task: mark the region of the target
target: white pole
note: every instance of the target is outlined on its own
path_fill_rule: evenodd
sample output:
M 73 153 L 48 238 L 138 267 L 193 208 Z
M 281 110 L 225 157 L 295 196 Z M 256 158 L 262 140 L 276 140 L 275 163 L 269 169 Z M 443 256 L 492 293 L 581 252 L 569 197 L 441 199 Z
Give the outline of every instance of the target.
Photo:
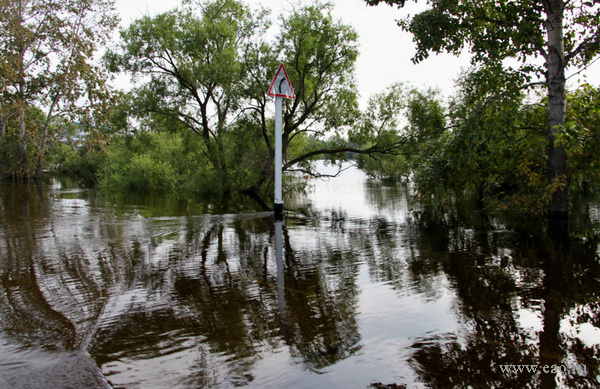
M 276 97 L 275 100 L 275 175 L 274 208 L 276 217 L 281 216 L 283 211 L 282 190 L 282 97 Z

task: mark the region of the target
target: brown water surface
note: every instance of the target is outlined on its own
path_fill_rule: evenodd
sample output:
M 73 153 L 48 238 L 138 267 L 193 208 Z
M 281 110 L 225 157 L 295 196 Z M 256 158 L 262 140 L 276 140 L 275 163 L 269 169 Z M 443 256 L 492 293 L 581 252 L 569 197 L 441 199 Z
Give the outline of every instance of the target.
M 287 197 L 285 206 L 292 210 L 279 225 L 268 212 L 257 212 L 244 205 L 242 213 L 210 204 L 193 204 L 159 198 L 121 202 L 104 199 L 94 192 L 61 184 L 0 187 L 0 387 L 36 387 L 37 380 L 55 381 L 56 366 L 64 366 L 62 380 L 88 380 L 90 386 L 101 387 L 99 372 L 117 388 L 184 388 L 245 386 L 259 388 L 365 388 L 376 382 L 421 387 L 592 387 L 600 385 L 600 272 L 598 247 L 577 243 L 561 250 L 498 226 L 484 228 L 425 225 L 412 216 L 406 186 L 369 181 L 359 169 L 350 169 L 337 179 L 312 182 L 311 192 Z M 599 232 L 600 207 L 594 207 L 584 216 L 592 231 Z M 539 365 L 538 372 L 503 371 L 502 365 Z M 546 374 L 542 366 L 559 366 Z M 88 355 L 98 367 L 86 363 Z M 64 360 L 84 361 L 68 365 Z M 30 366 L 41 367 L 32 374 Z

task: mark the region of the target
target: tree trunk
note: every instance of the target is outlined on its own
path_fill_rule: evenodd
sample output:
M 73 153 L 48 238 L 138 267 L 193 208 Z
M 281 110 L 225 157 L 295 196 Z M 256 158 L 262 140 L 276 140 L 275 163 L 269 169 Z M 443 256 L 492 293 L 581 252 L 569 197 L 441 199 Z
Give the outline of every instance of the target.
M 19 160 L 18 175 L 26 179 L 28 178 L 28 164 L 27 145 L 26 138 L 25 115 L 25 103 L 23 100 L 19 105 Z
M 221 135 L 220 134 L 217 141 L 218 145 L 219 159 L 219 164 L 222 176 L 224 181 L 223 182 L 225 186 L 225 190 L 226 194 L 230 190 L 229 183 L 229 175 L 225 152 Z
M 58 96 L 55 96 L 49 109 L 44 126 L 42 137 L 40 144 L 39 151 L 38 149 L 37 164 L 35 174 L 35 178 L 37 179 L 41 178 L 41 176 L 43 169 L 43 162 L 47 146 L 47 139 L 49 130 L 49 126 L 51 121 L 53 117 L 53 112 L 56 105 L 58 101 Z
M 564 47 L 563 19 L 564 7 L 564 0 L 546 0 L 544 3 L 547 17 L 546 26 L 548 45 L 547 72 L 546 76 L 548 88 L 549 114 L 548 131 L 548 179 L 553 189 L 549 211 L 549 221 L 568 221 L 568 185 L 567 156 L 563 145 L 556 145 L 556 137 L 565 123 L 566 109 Z M 562 184 L 557 185 L 558 181 Z
M 19 57 L 18 68 L 18 92 L 19 137 L 19 165 L 17 169 L 17 175 L 25 179 L 28 179 L 29 171 L 27 149 L 26 129 L 25 118 L 26 110 L 25 89 L 25 59 L 26 45 L 22 30 L 24 22 L 23 15 L 23 7 L 24 5 L 22 1 L 18 1 L 17 5 L 19 30 L 17 36 L 17 43 L 20 55 Z

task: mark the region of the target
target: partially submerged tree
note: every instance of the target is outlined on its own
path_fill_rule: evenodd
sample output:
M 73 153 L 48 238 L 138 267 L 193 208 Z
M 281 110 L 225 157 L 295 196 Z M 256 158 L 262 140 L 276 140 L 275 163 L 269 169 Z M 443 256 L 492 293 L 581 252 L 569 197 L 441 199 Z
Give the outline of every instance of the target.
M 524 94 L 514 85 L 521 81 L 514 74 L 503 72 L 499 66 L 482 68 L 463 74 L 457 83 L 458 89 L 456 94 L 450 98 L 448 113 L 449 126 L 444 132 L 443 138 L 435 144 L 437 148 L 429 153 L 431 157 L 417 159 L 415 166 L 415 181 L 419 193 L 424 200 L 451 198 L 477 198 L 477 207 L 481 210 L 494 203 L 494 209 L 504 209 L 513 206 L 528 215 L 544 213 L 548 203 L 544 173 L 544 119 L 532 120 L 531 108 L 524 105 Z M 499 96 L 498 90 L 505 92 Z
M 8 117 L 16 115 L 18 124 L 19 158 L 14 174 L 23 177 L 28 177 L 33 171 L 37 177 L 41 174 L 44 156 L 47 150 L 53 118 L 60 116 L 69 117 L 72 121 L 81 120 L 81 115 L 91 117 L 90 109 L 95 103 L 106 104 L 108 97 L 105 83 L 106 77 L 98 67 L 93 64 L 93 57 L 98 47 L 106 41 L 117 22 L 113 9 L 113 0 L 0 0 L 0 32 L 0 48 L 2 60 L 0 67 L 0 84 L 3 100 L 0 107 L 1 137 L 10 130 L 3 125 Z M 36 135 L 27 125 L 28 106 L 35 106 L 45 111 L 45 122 Z M 35 139 L 34 152 L 30 152 L 30 142 Z M 29 161 L 31 157 L 36 159 L 35 168 Z
M 423 92 L 396 82 L 382 92 L 374 95 L 369 99 L 366 111 L 362 115 L 354 129 L 350 131 L 349 140 L 358 144 L 371 146 L 372 139 L 377 139 L 380 143 L 389 145 L 389 152 L 384 155 L 375 154 L 359 156 L 360 166 L 370 176 L 388 179 L 393 179 L 408 176 L 414 172 L 415 164 L 420 164 L 431 158 L 433 151 L 438 150 L 438 145 L 434 145 L 442 134 L 446 126 L 444 116 L 445 112 L 439 100 L 438 91 L 432 90 Z
M 251 56 L 267 26 L 264 13 L 254 15 L 247 7 L 236 1 L 224 0 L 203 4 L 199 10 L 190 7 L 138 20 L 121 33 L 123 41 L 119 53 L 110 53 L 107 57 L 113 70 L 119 69 L 131 72 L 135 76 L 146 76 L 143 85 L 135 90 L 136 102 L 141 117 L 152 117 L 160 121 L 177 120 L 187 129 L 200 136 L 205 146 L 203 151 L 215 170 L 221 175 L 226 184 L 230 173 L 225 153 L 225 137 L 245 110 L 246 96 L 242 87 L 247 79 L 245 65 L 247 56 Z
M 387 124 L 386 128 L 366 128 L 358 104 L 354 73 L 358 50 L 356 45 L 357 35 L 353 28 L 333 19 L 330 5 L 317 3 L 293 11 L 281 20 L 280 32 L 273 49 L 285 63 L 297 96 L 295 100 L 287 102 L 284 107 L 282 143 L 285 161 L 284 170 L 298 170 L 311 175 L 320 175 L 309 166 L 312 158 L 325 155 L 337 160 L 344 160 L 349 153 L 374 155 L 393 153 L 402 142 L 400 138 L 389 137 L 391 122 L 397 116 L 396 112 L 387 111 L 378 119 Z M 269 163 L 265 164 L 259 185 L 272 173 L 273 150 L 272 143 L 269 137 L 263 136 L 269 155 Z M 262 102 L 256 108 L 260 118 L 264 117 L 269 109 L 268 100 L 255 99 Z M 260 128 L 264 135 L 271 131 L 263 120 Z M 363 134 L 359 140 L 357 133 Z
M 221 190 L 238 189 L 256 191 L 272 176 L 273 142 L 272 100 L 265 95 L 280 59 L 286 65 L 298 98 L 284 105 L 283 149 L 284 169 L 289 170 L 298 164 L 322 154 L 339 154 L 351 151 L 369 153 L 384 152 L 394 146 L 376 142 L 365 149 L 345 143 L 319 147 L 325 143 L 308 141 L 313 138 L 324 140 L 338 132 L 343 134 L 358 116 L 357 94 L 353 78 L 354 64 L 357 56 L 356 35 L 352 28 L 332 18 L 329 5 L 316 4 L 297 9 L 281 18 L 281 31 L 274 44 L 267 41 L 265 32 L 269 25 L 264 11 L 253 11 L 237 0 L 213 0 L 200 2 L 188 2 L 184 8 L 153 17 L 142 18 L 122 32 L 123 41 L 119 49 L 108 54 L 107 59 L 113 71 L 122 70 L 142 77 L 143 84 L 135 92 L 140 118 L 151 120 L 152 126 L 164 126 L 165 121 L 174 120 L 203 140 L 203 153 L 221 182 Z
M 412 33 L 417 47 L 413 62 L 419 62 L 427 58 L 431 52 L 438 53 L 444 51 L 457 54 L 466 46 L 471 50 L 473 64 L 514 64 L 506 65 L 523 77 L 523 87 L 542 84 L 547 90 L 548 102 L 547 154 L 548 162 L 548 182 L 552 197 L 548 212 L 551 220 L 564 220 L 568 218 L 568 183 L 567 156 L 563 144 L 555 140 L 563 130 L 566 116 L 565 68 L 572 67 L 586 68 L 600 53 L 600 4 L 594 1 L 532 0 L 499 2 L 491 0 L 474 2 L 470 1 L 428 0 L 430 9 L 398 22 L 403 29 Z M 407 0 L 365 0 L 370 6 L 383 3 L 403 7 Z M 504 61 L 509 59 L 517 60 L 516 64 Z M 543 60 L 543 65 L 537 64 L 539 59 Z

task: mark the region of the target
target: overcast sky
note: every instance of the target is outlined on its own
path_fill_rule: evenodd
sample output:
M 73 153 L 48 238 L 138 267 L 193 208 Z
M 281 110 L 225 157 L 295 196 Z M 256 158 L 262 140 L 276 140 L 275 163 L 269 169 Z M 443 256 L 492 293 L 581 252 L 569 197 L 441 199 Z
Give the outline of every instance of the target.
M 454 81 L 461 70 L 469 66 L 468 52 L 458 58 L 447 54 L 433 56 L 414 66 L 410 60 L 414 53 L 414 45 L 410 34 L 402 32 L 396 23 L 397 19 L 413 14 L 424 8 L 424 1 L 417 5 L 409 1 L 406 7 L 400 10 L 383 5 L 369 8 L 363 0 L 332 0 L 335 5 L 333 15 L 355 28 L 359 35 L 359 47 L 360 55 L 357 61 L 356 74 L 362 104 L 371 95 L 379 92 L 394 82 L 406 82 L 420 88 L 427 87 L 437 88 L 446 94 L 452 93 Z M 176 7 L 180 1 L 158 0 L 116 0 L 117 11 L 121 17 L 121 25 L 126 26 L 133 20 L 144 15 L 153 15 Z M 254 7 L 259 6 L 272 10 L 271 17 L 276 28 L 277 16 L 296 3 L 284 0 L 246 0 L 246 3 Z M 600 60 L 588 70 L 589 81 L 596 85 L 600 84 Z M 573 86 L 580 77 L 575 77 L 569 81 Z M 270 80 L 265 80 L 266 89 Z

